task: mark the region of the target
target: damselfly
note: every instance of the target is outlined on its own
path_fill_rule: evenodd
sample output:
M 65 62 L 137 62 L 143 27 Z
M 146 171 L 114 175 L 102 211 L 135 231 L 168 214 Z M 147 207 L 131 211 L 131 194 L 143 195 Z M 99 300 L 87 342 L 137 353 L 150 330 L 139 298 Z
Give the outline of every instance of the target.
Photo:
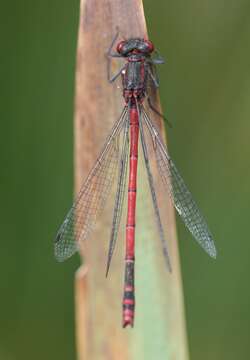
M 212 236 L 205 221 L 171 158 L 157 129 L 151 120 L 144 106 L 145 100 L 147 101 L 150 109 L 157 112 L 150 100 L 149 89 L 152 86 L 158 89 L 159 85 L 155 65 L 164 63 L 163 59 L 154 48 L 153 42 L 145 39 L 135 38 L 118 42 L 115 52 L 113 48 L 118 38 L 118 33 L 112 42 L 107 55 L 109 59 L 116 58 L 124 60 L 124 64 L 114 76 L 110 76 L 110 60 L 108 69 L 109 79 L 111 83 L 121 76 L 122 80 L 125 105 L 120 116 L 114 125 L 95 164 L 83 185 L 72 207 L 69 211 L 57 234 L 55 241 L 55 255 L 58 261 L 63 261 L 71 256 L 79 249 L 80 243 L 89 236 L 99 215 L 104 207 L 117 174 L 118 176 L 107 264 L 107 274 L 109 269 L 116 242 L 122 211 L 127 176 L 127 168 L 129 162 L 128 183 L 128 198 L 126 232 L 125 274 L 123 302 L 123 327 L 129 325 L 133 326 L 134 320 L 135 300 L 134 277 L 136 206 L 138 149 L 139 136 L 141 143 L 143 156 L 145 161 L 147 176 L 158 230 L 164 256 L 167 266 L 171 268 L 165 236 L 159 210 L 158 201 L 151 169 L 148 147 L 148 138 L 152 142 L 154 155 L 162 183 L 171 199 L 178 213 L 193 236 L 206 252 L 212 257 L 216 258 L 216 251 Z M 122 138 L 121 152 L 117 147 L 121 136 Z

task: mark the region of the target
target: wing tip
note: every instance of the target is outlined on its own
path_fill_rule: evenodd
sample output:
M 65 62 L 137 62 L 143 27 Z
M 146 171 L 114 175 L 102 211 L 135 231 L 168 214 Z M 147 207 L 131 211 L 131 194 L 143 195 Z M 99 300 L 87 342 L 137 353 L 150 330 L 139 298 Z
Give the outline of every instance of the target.
M 217 251 L 215 246 L 213 242 L 209 247 L 209 248 L 206 249 L 206 252 L 210 255 L 211 259 L 212 257 L 215 261 L 217 257 Z
M 69 258 L 73 255 L 74 255 L 78 248 L 77 246 L 66 246 L 65 243 L 64 243 L 60 241 L 58 242 L 59 241 L 55 242 L 54 250 L 54 254 L 56 261 L 60 263 L 63 262 Z
M 214 251 L 211 255 L 211 256 L 215 261 L 217 258 L 217 252 L 215 248 Z

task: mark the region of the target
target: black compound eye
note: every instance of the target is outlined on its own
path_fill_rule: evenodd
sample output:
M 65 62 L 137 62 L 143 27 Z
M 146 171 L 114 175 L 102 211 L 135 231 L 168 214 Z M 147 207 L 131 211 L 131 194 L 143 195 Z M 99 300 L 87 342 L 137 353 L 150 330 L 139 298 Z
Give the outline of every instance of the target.
M 140 39 L 142 40 L 137 40 L 136 49 L 142 53 L 145 54 L 149 54 L 154 51 L 154 46 L 152 42 L 148 40 Z
M 147 50 L 144 52 L 151 53 L 154 51 L 154 47 L 153 43 L 149 40 L 144 40 L 144 44 L 146 45 Z
M 119 54 L 123 54 L 127 51 L 125 49 L 126 41 L 120 41 L 117 45 L 116 49 Z
M 131 40 L 124 41 L 124 40 L 119 42 L 117 45 L 116 49 L 118 53 L 124 56 L 125 56 L 131 52 L 134 51 L 140 52 L 142 54 L 149 54 L 154 51 L 154 46 L 152 42 L 148 40 L 140 39 L 129 39 Z

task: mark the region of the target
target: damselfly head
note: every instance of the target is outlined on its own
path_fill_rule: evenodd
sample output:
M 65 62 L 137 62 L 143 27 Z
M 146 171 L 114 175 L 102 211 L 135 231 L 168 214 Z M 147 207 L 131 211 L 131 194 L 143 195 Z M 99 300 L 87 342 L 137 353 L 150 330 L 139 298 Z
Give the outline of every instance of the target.
M 119 42 L 117 46 L 117 52 L 122 55 L 126 56 L 132 53 L 139 53 L 143 54 L 148 55 L 154 51 L 154 47 L 153 43 L 149 40 L 148 40 L 136 38 L 134 39 L 124 40 Z

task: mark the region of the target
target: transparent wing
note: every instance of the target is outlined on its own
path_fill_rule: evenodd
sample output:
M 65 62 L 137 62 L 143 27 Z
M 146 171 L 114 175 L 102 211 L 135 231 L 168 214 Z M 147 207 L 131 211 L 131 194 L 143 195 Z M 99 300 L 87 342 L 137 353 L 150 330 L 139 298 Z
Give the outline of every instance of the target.
M 163 183 L 166 187 L 173 201 L 175 207 L 178 213 L 189 230 L 200 245 L 211 257 L 216 258 L 216 250 L 212 236 L 205 221 L 182 178 L 176 167 L 170 157 L 165 146 L 162 141 L 160 136 L 144 109 L 142 109 L 142 113 L 149 132 L 151 135 L 154 146 L 158 169 L 162 179 Z
M 129 151 L 129 120 L 125 125 L 125 129 L 124 133 L 122 150 L 120 164 L 116 194 L 114 210 L 113 214 L 113 218 L 111 234 L 109 246 L 107 265 L 106 272 L 106 277 L 108 274 L 112 257 L 114 251 L 118 233 L 122 212 L 123 206 L 127 174 L 128 157 Z
M 110 192 L 117 168 L 119 156 L 118 146 L 119 142 L 118 140 L 120 132 L 124 127 L 128 112 L 126 107 L 125 107 L 120 117 L 112 128 L 110 136 L 106 140 L 104 147 L 95 164 L 83 185 L 72 207 L 69 211 L 57 234 L 55 241 L 55 256 L 58 261 L 63 261 L 75 253 L 79 247 L 79 243 L 87 238 L 93 229 L 94 225 L 99 214 L 103 208 L 106 200 Z
M 143 153 L 146 167 L 148 180 L 154 209 L 156 221 L 161 241 L 164 258 L 169 271 L 171 271 L 171 266 L 167 245 L 161 220 L 160 215 L 156 193 L 154 185 L 153 178 L 151 171 L 148 154 L 147 146 L 144 133 L 143 124 L 141 117 L 140 116 L 139 122 L 140 120 L 139 126 L 140 124 L 140 134 Z

